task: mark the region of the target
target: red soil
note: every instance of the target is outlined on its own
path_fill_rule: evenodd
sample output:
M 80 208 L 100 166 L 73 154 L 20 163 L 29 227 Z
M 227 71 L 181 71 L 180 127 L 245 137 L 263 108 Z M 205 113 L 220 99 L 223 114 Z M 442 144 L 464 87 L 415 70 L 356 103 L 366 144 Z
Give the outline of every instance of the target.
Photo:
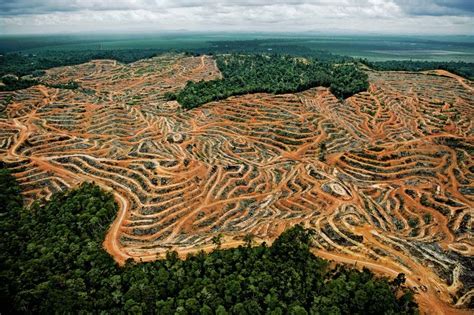
M 212 236 L 224 234 L 223 248 L 240 245 L 245 234 L 254 234 L 258 242 L 271 242 L 287 227 L 300 223 L 315 229 L 314 252 L 321 257 L 348 264 L 355 264 L 392 277 L 401 271 L 407 275 L 408 285 L 415 288 L 423 311 L 436 314 L 461 313 L 472 297 L 473 215 L 473 138 L 474 96 L 471 82 L 444 71 L 436 71 L 439 76 L 393 72 L 369 72 L 370 89 L 341 103 L 327 89 L 318 88 L 295 94 L 279 95 L 257 94 L 235 97 L 184 112 L 177 103 L 164 101 L 164 94 L 184 86 L 188 80 L 209 80 L 221 76 L 211 57 L 187 58 L 172 54 L 125 65 L 112 61 L 95 61 L 81 65 L 47 70 L 45 81 L 60 82 L 78 81 L 83 90 L 59 90 L 39 86 L 16 92 L 4 118 L 0 118 L 0 157 L 14 169 L 28 200 L 45 197 L 84 181 L 93 181 L 114 194 L 120 209 L 104 242 L 105 249 L 121 264 L 128 258 L 146 262 L 161 257 L 169 250 L 177 250 L 181 257 L 199 250 L 212 250 Z

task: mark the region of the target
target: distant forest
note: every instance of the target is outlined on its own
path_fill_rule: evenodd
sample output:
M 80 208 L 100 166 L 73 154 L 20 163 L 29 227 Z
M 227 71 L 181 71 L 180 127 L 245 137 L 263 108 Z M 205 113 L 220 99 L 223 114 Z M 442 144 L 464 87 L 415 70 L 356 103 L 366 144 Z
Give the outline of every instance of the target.
M 7 53 L 0 57 L 0 76 L 7 74 L 13 74 L 17 76 L 22 76 L 32 74 L 39 70 L 44 70 L 56 67 L 80 64 L 97 59 L 113 59 L 123 63 L 130 63 L 142 59 L 149 58 L 164 52 L 156 49 L 131 49 L 109 50 L 96 50 L 73 50 L 61 51 L 63 50 L 34 52 L 29 53 L 19 52 Z
M 96 59 L 113 59 L 123 63 L 130 63 L 141 59 L 153 57 L 163 52 L 155 49 L 123 49 L 119 50 L 94 50 L 82 51 L 78 50 L 68 51 L 43 51 L 35 53 L 7 53 L 0 56 L 0 74 L 1 80 L 4 85 L 0 87 L 0 91 L 12 91 L 26 88 L 42 83 L 38 78 L 44 74 L 44 70 L 56 67 L 81 64 Z M 77 84 L 71 83 L 64 85 L 50 86 L 53 87 L 71 89 L 78 88 Z M 33 78 L 21 78 L 30 74 Z
M 163 49 L 135 49 L 131 48 L 102 50 L 97 48 L 85 50 L 43 50 L 27 52 L 14 52 L 0 53 L 0 78 L 4 85 L 0 86 L 0 91 L 11 91 L 26 88 L 41 83 L 40 78 L 44 70 L 54 67 L 79 64 L 95 59 L 114 59 L 123 63 L 130 63 L 141 59 L 148 58 L 167 52 L 183 52 L 193 55 L 207 54 L 219 56 L 221 60 L 223 54 L 246 55 L 262 56 L 260 55 L 303 57 L 311 61 L 310 65 L 295 65 L 288 62 L 288 58 L 272 59 L 272 65 L 278 68 L 271 74 L 277 74 L 278 80 L 287 83 L 286 87 L 271 88 L 275 83 L 277 79 L 272 81 L 265 77 L 261 77 L 261 70 L 271 71 L 270 67 L 264 66 L 259 58 L 254 59 L 254 65 L 261 69 L 250 74 L 237 73 L 240 64 L 230 61 L 228 67 L 219 62 L 219 66 L 224 74 L 225 80 L 221 82 L 191 84 L 181 94 L 176 96 L 185 108 L 191 108 L 212 100 L 218 100 L 231 95 L 236 95 L 252 91 L 277 93 L 294 92 L 319 84 L 330 87 L 334 94 L 339 97 L 347 97 L 363 89 L 364 76 L 353 67 L 347 67 L 337 70 L 329 65 L 351 63 L 356 65 L 361 62 L 375 70 L 418 71 L 426 70 L 443 69 L 470 79 L 474 79 L 474 63 L 458 62 L 418 61 L 413 60 L 397 61 L 371 61 L 332 54 L 325 51 L 312 49 L 303 45 L 296 40 L 287 40 L 281 44 L 276 39 L 209 41 L 205 47 L 187 48 L 183 47 L 175 50 Z M 231 79 L 230 74 L 236 74 L 241 78 L 245 78 L 248 83 L 243 86 L 230 87 L 238 78 Z M 203 87 L 205 91 L 198 92 L 199 96 L 194 95 L 195 89 Z M 304 74 L 303 71 L 312 71 L 317 70 L 318 79 L 314 73 Z M 20 77 L 30 74 L 33 78 L 25 79 Z M 66 88 L 70 88 L 74 85 L 67 85 Z M 263 82 L 256 86 L 255 82 Z M 296 82 L 299 75 L 300 81 Z
M 316 51 L 296 44 L 274 45 L 270 49 L 267 45 L 274 44 L 275 40 L 237 40 L 235 41 L 213 41 L 209 42 L 210 47 L 202 48 L 158 49 L 145 48 L 147 49 L 130 48 L 126 49 L 107 49 L 103 50 L 96 48 L 92 48 L 85 50 L 42 50 L 36 51 L 0 52 L 0 77 L 8 74 L 12 74 L 18 76 L 33 74 L 39 70 L 45 70 L 55 67 L 80 64 L 96 59 L 113 59 L 123 63 L 130 63 L 138 60 L 152 57 L 167 52 L 185 53 L 194 55 L 211 54 L 209 55 L 235 53 L 254 54 L 271 53 L 285 55 L 309 57 L 317 59 L 320 61 L 340 62 L 353 60 L 349 57 L 335 55 L 324 51 Z
M 309 58 L 323 62 L 336 62 L 341 63 L 355 60 L 352 57 L 339 55 L 322 50 L 318 50 L 312 49 L 298 43 L 298 40 L 286 40 L 285 43 L 281 43 L 279 39 L 255 39 L 253 40 L 213 41 L 209 42 L 210 47 L 202 48 L 196 48 L 190 51 L 195 54 L 204 54 L 208 55 L 225 54 L 271 54 L 295 56 Z
M 93 184 L 85 183 L 73 190 L 56 194 L 47 202 L 36 201 L 31 207 L 24 207 L 19 185 L 7 168 L 0 168 L 0 306 L 0 313 L 65 313 L 204 314 L 416 314 L 418 310 L 411 291 L 404 286 L 405 278 L 401 273 L 395 279 L 377 278 L 367 268 L 361 271 L 341 266 L 330 268 L 328 262 L 313 255 L 310 250 L 313 231 L 298 225 L 284 232 L 271 246 L 253 244 L 252 235 L 245 236 L 245 246 L 226 250 L 219 249 L 221 238 L 215 237 L 216 250 L 209 254 L 202 252 L 180 261 L 176 252 L 169 252 L 165 259 L 144 263 L 128 262 L 120 268 L 102 247 L 105 234 L 118 210 L 112 196 Z
M 474 81 L 474 63 L 460 62 L 445 62 L 425 61 L 405 60 L 401 61 L 397 60 L 383 61 L 373 62 L 366 60 L 362 60 L 360 61 L 375 70 L 384 71 L 419 71 L 434 70 L 438 69 L 445 70 L 469 79 Z

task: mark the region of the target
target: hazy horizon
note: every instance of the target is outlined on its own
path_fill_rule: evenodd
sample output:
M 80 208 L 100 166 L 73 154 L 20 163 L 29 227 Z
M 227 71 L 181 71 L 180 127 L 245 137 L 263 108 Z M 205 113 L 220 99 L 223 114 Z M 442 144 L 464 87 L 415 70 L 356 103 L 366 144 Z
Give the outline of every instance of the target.
M 186 32 L 224 32 L 307 33 L 335 35 L 404 35 L 411 36 L 434 35 L 474 35 L 474 6 L 470 0 L 352 0 L 322 0 L 304 1 L 296 0 L 282 1 L 248 0 L 226 1 L 209 0 L 205 1 L 187 0 L 170 1 L 152 0 L 89 0 L 85 1 L 73 0 L 15 0 L 0 3 L 0 35 L 84 34 L 99 33 L 104 34 Z

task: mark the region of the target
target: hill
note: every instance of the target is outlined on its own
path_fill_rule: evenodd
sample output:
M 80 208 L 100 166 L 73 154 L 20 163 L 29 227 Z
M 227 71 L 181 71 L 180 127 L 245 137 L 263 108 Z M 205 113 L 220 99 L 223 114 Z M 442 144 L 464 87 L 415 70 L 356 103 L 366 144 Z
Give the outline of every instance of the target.
M 125 64 L 110 60 L 97 60 L 78 65 L 48 69 L 41 78 L 44 84 L 0 95 L 4 104 L 1 118 L 0 155 L 18 180 L 28 204 L 91 180 L 112 192 L 119 207 L 117 216 L 105 239 L 104 248 L 122 265 L 128 260 L 153 261 L 174 249 L 181 256 L 215 248 L 212 240 L 222 234 L 222 249 L 244 244 L 244 236 L 253 234 L 257 243 L 271 243 L 287 229 L 298 224 L 315 230 L 313 249 L 319 256 L 368 267 L 392 277 L 405 272 L 408 286 L 417 291 L 416 298 L 421 308 L 440 313 L 463 307 L 472 307 L 472 250 L 473 165 L 472 124 L 474 98 L 472 82 L 448 72 L 419 73 L 364 70 L 369 86 L 346 99 L 337 98 L 327 86 L 282 94 L 258 93 L 231 96 L 188 110 L 166 96 L 185 89 L 189 80 L 207 82 L 223 78 L 212 56 L 165 55 Z M 79 88 L 67 90 L 60 85 L 75 82 Z

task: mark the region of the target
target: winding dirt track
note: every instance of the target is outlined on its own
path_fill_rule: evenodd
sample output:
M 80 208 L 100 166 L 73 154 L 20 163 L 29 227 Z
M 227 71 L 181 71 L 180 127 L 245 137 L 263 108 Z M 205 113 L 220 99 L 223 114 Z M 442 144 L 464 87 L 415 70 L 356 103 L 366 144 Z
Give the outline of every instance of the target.
M 27 200 L 31 201 L 77 185 L 83 181 L 93 181 L 114 194 L 119 211 L 104 241 L 105 248 L 121 265 L 129 258 L 139 261 L 149 261 L 162 257 L 170 250 L 176 250 L 182 258 L 199 250 L 213 250 L 212 237 L 223 233 L 223 248 L 238 246 L 246 234 L 253 234 L 256 241 L 270 243 L 289 226 L 299 223 L 315 229 L 314 252 L 321 257 L 370 269 L 392 277 L 401 271 L 407 275 L 408 285 L 415 288 L 422 309 L 429 313 L 460 313 L 471 304 L 474 293 L 473 257 L 474 253 L 473 228 L 474 191 L 473 135 L 474 95 L 471 82 L 444 71 L 429 73 L 377 72 L 368 70 L 370 89 L 341 102 L 325 88 L 315 88 L 301 93 L 281 95 L 256 94 L 233 97 L 184 112 L 178 104 L 164 100 L 164 93 L 180 89 L 189 80 L 209 80 L 221 77 L 214 60 L 206 55 L 196 58 L 179 55 L 164 55 L 127 65 L 105 60 L 48 70 L 44 80 L 56 83 L 74 80 L 82 87 L 78 90 L 50 89 L 40 86 L 16 92 L 0 120 L 0 156 L 15 172 Z M 2 93 L 0 101 L 10 94 Z
M 473 83 L 466 83 L 470 81 L 458 75 L 452 73 L 445 70 L 435 70 L 433 71 L 425 71 L 421 73 L 426 73 L 428 74 L 433 72 L 438 75 L 443 76 L 450 77 L 455 79 L 466 89 L 472 92 L 473 90 L 474 92 L 474 88 L 472 84 Z
M 120 228 L 129 208 L 128 201 L 118 193 L 114 193 L 114 197 L 117 202 L 119 210 L 116 218 L 112 224 L 107 234 L 103 244 L 108 253 L 114 257 L 118 262 L 122 263 L 130 257 L 124 253 L 119 240 Z

